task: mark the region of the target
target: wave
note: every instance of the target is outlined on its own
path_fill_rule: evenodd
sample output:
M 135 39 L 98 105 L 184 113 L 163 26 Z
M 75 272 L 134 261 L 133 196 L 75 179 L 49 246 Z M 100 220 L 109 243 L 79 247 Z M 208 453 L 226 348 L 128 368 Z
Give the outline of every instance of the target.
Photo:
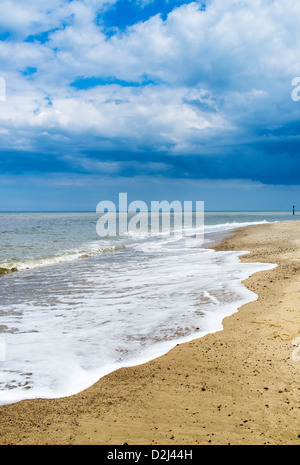
M 78 259 L 87 258 L 100 254 L 117 251 L 126 247 L 124 244 L 114 246 L 91 248 L 84 250 L 68 251 L 62 254 L 44 258 L 28 259 L 21 261 L 7 261 L 0 263 L 0 276 L 8 274 L 32 269 L 40 267 L 55 265 L 60 263 L 71 262 Z M 264 221 L 254 222 L 228 222 L 223 224 L 207 225 L 204 226 L 204 230 L 207 234 L 227 231 L 241 227 L 252 225 L 256 225 L 270 223 L 265 220 Z M 133 242 L 132 246 L 137 240 L 145 240 L 147 237 L 154 238 L 154 236 L 149 236 L 149 232 L 144 231 L 140 233 L 129 232 L 127 235 Z M 172 241 L 180 239 L 182 236 L 182 230 L 172 230 L 175 235 L 170 237 Z M 197 232 L 197 228 L 191 227 L 190 229 L 186 229 L 185 232 L 188 235 Z M 157 233 L 157 237 L 169 237 L 170 231 Z
M 70 262 L 79 259 L 88 258 L 99 254 L 104 253 L 114 252 L 122 249 L 127 246 L 123 245 L 119 245 L 111 247 L 99 248 L 92 250 L 83 250 L 77 251 L 67 252 L 63 254 L 45 258 L 34 259 L 30 259 L 22 261 L 16 261 L 4 262 L 0 263 L 0 276 L 5 275 L 11 273 L 33 269 L 38 267 L 49 266 L 61 263 Z
M 222 223 L 224 224 L 219 224 L 205 225 L 205 230 L 215 230 L 216 232 L 224 230 L 234 229 L 242 227 L 248 227 L 246 226 L 265 224 L 269 224 L 270 222 L 266 220 L 262 220 L 264 221 L 250 222 L 235 222 L 237 221 Z M 273 221 L 276 222 L 278 221 Z

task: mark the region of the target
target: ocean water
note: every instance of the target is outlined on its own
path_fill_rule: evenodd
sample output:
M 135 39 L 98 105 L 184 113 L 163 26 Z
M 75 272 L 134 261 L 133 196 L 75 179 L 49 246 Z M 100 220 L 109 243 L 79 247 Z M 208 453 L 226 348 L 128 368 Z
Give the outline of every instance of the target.
M 178 232 L 149 236 L 147 227 L 137 233 L 119 237 L 102 238 L 97 235 L 96 226 L 99 215 L 92 213 L 0 213 L 0 404 L 8 403 L 30 398 L 55 398 L 75 394 L 90 386 L 101 377 L 116 369 L 144 362 L 165 353 L 177 344 L 222 329 L 222 318 L 235 312 L 244 303 L 258 298 L 240 283 L 255 272 L 272 268 L 276 264 L 242 264 L 236 252 L 217 252 L 213 250 L 213 242 L 239 226 L 297 219 L 289 213 L 207 212 L 205 216 L 205 240 L 201 246 L 189 247 Z

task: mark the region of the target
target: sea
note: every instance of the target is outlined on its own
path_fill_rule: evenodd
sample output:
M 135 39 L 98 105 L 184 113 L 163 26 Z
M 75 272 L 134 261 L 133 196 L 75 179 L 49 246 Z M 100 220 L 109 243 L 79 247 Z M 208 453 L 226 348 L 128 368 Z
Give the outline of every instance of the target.
M 222 319 L 236 312 L 241 305 L 257 299 L 256 295 L 243 285 L 242 281 L 255 272 L 272 268 L 277 264 L 242 263 L 238 256 L 248 251 L 232 251 L 220 252 L 213 249 L 214 243 L 239 227 L 300 219 L 297 213 L 293 217 L 290 212 L 204 212 L 204 242 L 192 247 L 177 229 L 168 234 L 162 231 L 151 236 L 145 227 L 134 233 L 99 237 L 97 230 L 98 213 L 0 213 L 0 404 L 13 403 L 24 399 L 65 397 L 75 394 L 89 387 L 102 377 L 119 368 L 137 365 L 155 358 L 167 352 L 176 345 L 222 329 Z M 192 230 L 191 239 L 196 234 Z

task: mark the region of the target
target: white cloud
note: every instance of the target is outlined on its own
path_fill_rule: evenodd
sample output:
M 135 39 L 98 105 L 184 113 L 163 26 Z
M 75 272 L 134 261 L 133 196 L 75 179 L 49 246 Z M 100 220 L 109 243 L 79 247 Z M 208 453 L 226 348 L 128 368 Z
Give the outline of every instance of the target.
M 9 0 L 1 0 L 0 28 L 14 34 L 19 37 L 24 37 L 37 34 L 57 28 L 63 27 L 66 23 L 71 22 L 75 19 L 74 24 L 80 24 L 88 19 L 92 20 L 96 13 L 108 7 L 116 2 L 116 0 L 53 0 L 49 2 L 38 0 Z
M 170 150 L 175 153 L 194 152 L 207 145 L 210 137 L 231 138 L 233 133 L 241 134 L 245 123 L 248 130 L 257 124 L 258 115 L 265 124 L 277 124 L 290 113 L 289 98 L 291 77 L 299 74 L 300 38 L 298 28 L 300 21 L 300 4 L 291 0 L 235 0 L 211 0 L 204 12 L 196 2 L 175 8 L 165 21 L 158 15 L 132 26 L 110 38 L 106 37 L 101 27 L 96 25 L 96 14 L 109 2 L 55 0 L 48 6 L 37 0 L 24 1 L 2 1 L 0 25 L 5 25 L 17 35 L 7 42 L 0 42 L 1 74 L 7 81 L 7 102 L 0 106 L 0 122 L 5 134 L 1 134 L 2 145 L 31 147 L 39 141 L 41 133 L 48 133 L 48 138 L 65 138 L 70 141 L 86 136 L 88 144 L 108 148 L 128 147 L 132 150 L 150 146 L 153 150 Z M 115 84 L 80 90 L 69 86 L 78 76 L 88 78 L 95 77 L 110 78 L 132 82 L 152 80 L 158 84 L 138 87 L 125 87 Z M 19 37 L 59 28 L 45 44 L 23 42 Z M 37 68 L 37 72 L 31 76 L 25 76 L 20 72 L 28 67 Z

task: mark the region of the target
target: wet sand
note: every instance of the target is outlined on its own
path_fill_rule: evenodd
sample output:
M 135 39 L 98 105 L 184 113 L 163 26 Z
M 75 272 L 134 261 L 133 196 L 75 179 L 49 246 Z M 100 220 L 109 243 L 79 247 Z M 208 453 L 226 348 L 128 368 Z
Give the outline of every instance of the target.
M 167 354 L 143 365 L 121 369 L 108 375 L 80 394 L 67 398 L 51 400 L 30 400 L 0 407 L 0 444 L 80 444 L 145 445 L 243 444 L 300 444 L 300 353 L 291 341 L 300 336 L 300 221 L 246 227 L 238 230 L 215 247 L 219 250 L 248 250 L 252 253 L 241 257 L 241 261 L 275 263 L 277 267 L 272 270 L 256 273 L 243 283 L 258 296 L 258 300 L 245 305 L 235 314 L 223 320 L 223 330 L 194 341 L 177 346 Z

